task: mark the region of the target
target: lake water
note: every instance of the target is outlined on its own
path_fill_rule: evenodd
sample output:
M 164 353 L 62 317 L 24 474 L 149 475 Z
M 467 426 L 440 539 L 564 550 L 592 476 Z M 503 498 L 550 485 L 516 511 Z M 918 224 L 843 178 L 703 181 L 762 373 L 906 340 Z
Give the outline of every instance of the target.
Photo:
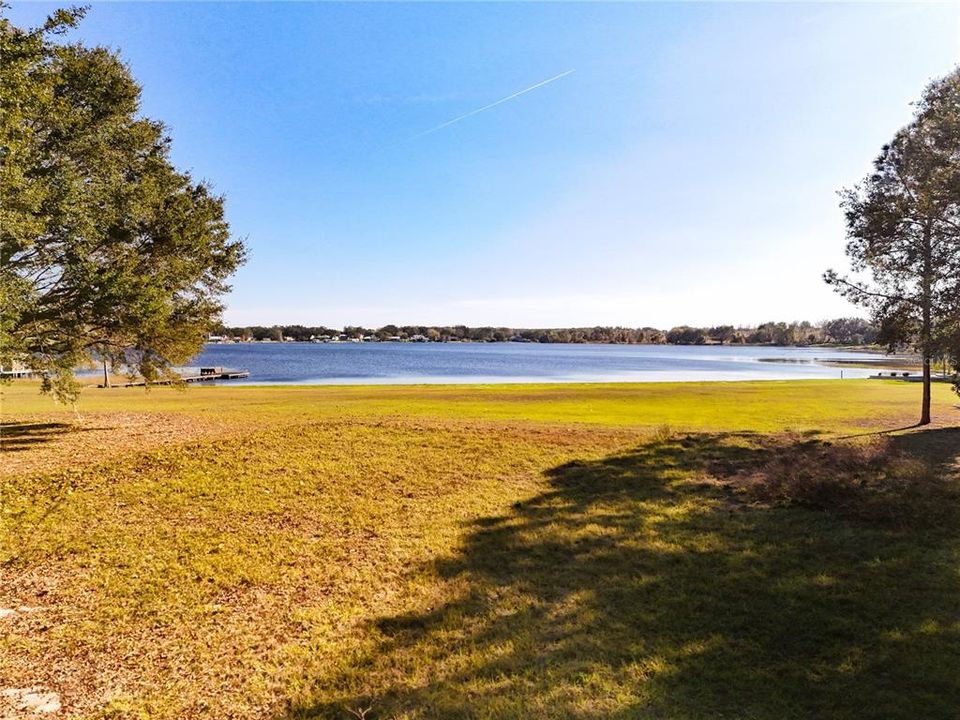
M 250 371 L 250 380 L 240 381 L 252 384 L 449 383 L 707 381 L 840 378 L 842 369 L 821 364 L 822 359 L 883 359 L 882 355 L 813 348 L 700 346 L 497 343 L 246 343 L 208 345 L 190 365 L 210 365 Z M 843 368 L 843 377 L 866 377 L 877 370 Z

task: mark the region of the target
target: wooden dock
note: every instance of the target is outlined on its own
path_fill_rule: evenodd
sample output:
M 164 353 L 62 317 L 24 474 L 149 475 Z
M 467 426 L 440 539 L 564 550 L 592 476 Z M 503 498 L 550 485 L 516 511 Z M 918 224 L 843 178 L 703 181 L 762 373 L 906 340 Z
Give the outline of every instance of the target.
M 224 368 L 220 367 L 201 367 L 199 368 L 191 368 L 189 372 L 180 372 L 179 378 L 158 380 L 149 384 L 154 385 L 170 385 L 182 382 L 190 383 L 201 382 L 246 379 L 250 375 L 249 371 Z M 146 385 L 144 380 L 121 383 L 112 383 L 108 386 L 101 384 L 97 385 L 98 388 L 111 387 L 142 387 Z
M 923 378 L 922 373 L 898 372 L 879 373 L 875 375 L 870 375 L 868 379 L 897 380 L 908 382 L 922 382 Z M 934 374 L 930 377 L 932 382 L 948 382 L 953 383 L 957 382 L 957 377 L 953 376 L 938 374 Z

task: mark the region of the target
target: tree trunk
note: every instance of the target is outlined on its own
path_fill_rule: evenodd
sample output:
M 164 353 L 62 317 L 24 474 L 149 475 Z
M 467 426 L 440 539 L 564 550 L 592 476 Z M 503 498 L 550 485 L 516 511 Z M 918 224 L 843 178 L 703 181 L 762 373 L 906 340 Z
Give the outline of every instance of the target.
M 931 421 L 931 368 L 932 346 L 932 302 L 933 266 L 931 229 L 928 223 L 924 231 L 923 244 L 923 252 L 924 272 L 922 280 L 922 313 L 921 344 L 923 367 L 923 385 L 921 415 L 918 425 L 928 425 Z
M 103 364 L 104 388 L 110 388 L 110 379 L 106 360 L 103 360 Z
M 921 416 L 918 425 L 925 425 L 930 424 L 931 420 L 931 361 L 926 352 L 923 361 L 923 390 Z

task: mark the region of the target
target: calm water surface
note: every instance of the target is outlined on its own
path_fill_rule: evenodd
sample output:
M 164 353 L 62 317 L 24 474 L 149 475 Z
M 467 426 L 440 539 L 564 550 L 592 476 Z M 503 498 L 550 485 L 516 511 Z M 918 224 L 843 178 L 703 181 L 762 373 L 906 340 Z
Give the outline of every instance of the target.
M 220 366 L 251 371 L 247 382 L 252 384 L 455 383 L 556 382 L 622 382 L 840 378 L 841 369 L 817 362 L 824 359 L 876 359 L 884 356 L 819 348 L 550 344 L 502 343 L 363 343 L 314 344 L 302 343 L 247 343 L 239 344 L 209 344 L 191 364 Z M 869 369 L 843 368 L 844 378 L 865 377 L 877 371 Z

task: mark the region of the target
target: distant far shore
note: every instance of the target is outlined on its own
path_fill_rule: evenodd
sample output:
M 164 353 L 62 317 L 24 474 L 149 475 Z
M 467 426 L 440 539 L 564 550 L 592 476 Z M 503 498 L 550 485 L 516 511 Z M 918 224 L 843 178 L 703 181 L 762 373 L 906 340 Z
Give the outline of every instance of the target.
M 390 324 L 375 329 L 358 326 L 345 326 L 339 329 L 322 326 L 285 325 L 232 327 L 221 325 L 210 335 L 209 342 L 312 342 L 317 343 L 358 342 L 503 342 L 588 344 L 725 345 L 848 348 L 875 352 L 884 350 L 878 343 L 878 330 L 869 320 L 853 317 L 813 323 L 807 321 L 791 322 L 769 322 L 754 326 L 717 325 L 709 327 L 677 326 L 667 330 L 650 327 L 601 326 L 557 328 L 532 328 L 405 325 L 401 326 Z
M 481 340 L 454 338 L 431 339 L 427 338 L 388 338 L 382 339 L 374 337 L 351 338 L 297 339 L 285 336 L 282 340 L 224 337 L 213 335 L 206 341 L 206 345 L 239 344 L 334 344 L 357 343 L 453 343 L 496 344 L 522 343 L 535 344 L 620 345 L 660 345 L 693 346 L 789 348 L 823 348 L 837 351 L 884 354 L 907 363 L 913 362 L 919 358 L 918 354 L 903 350 L 891 351 L 885 346 L 876 344 L 855 345 L 831 342 L 805 343 L 723 342 L 712 340 L 700 342 L 586 340 L 575 340 L 568 341 L 519 339 Z

